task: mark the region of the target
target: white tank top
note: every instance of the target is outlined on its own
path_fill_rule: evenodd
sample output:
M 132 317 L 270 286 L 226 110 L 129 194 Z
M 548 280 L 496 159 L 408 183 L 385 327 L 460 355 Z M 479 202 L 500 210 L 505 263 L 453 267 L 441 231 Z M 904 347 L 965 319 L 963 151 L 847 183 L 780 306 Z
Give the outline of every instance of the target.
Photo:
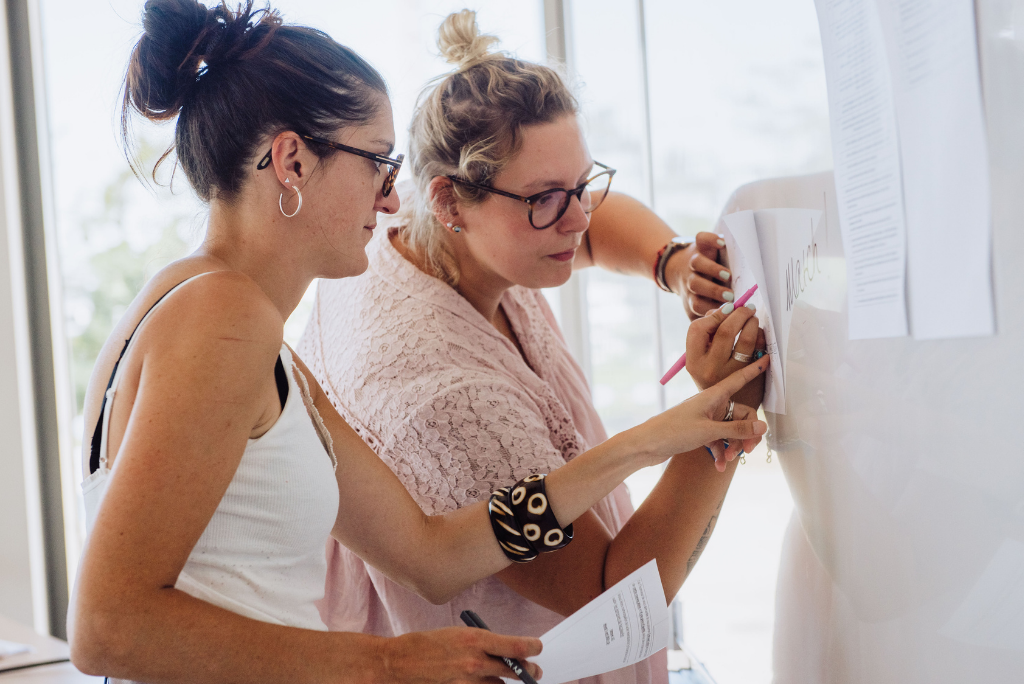
M 302 387 L 297 383 L 290 350 L 283 344 L 280 354 L 287 375 L 289 392 L 278 421 L 262 436 L 248 441 L 237 469 L 223 497 L 184 566 L 174 587 L 181 591 L 235 613 L 260 621 L 316 630 L 326 630 L 315 603 L 324 597 L 326 574 L 325 544 L 336 521 L 339 499 L 331 441 L 312 402 L 302 374 Z M 123 364 L 117 363 L 101 414 L 99 467 L 83 481 L 87 531 L 91 531 L 112 473 L 107 466 L 107 444 L 110 414 Z M 136 333 L 161 302 L 201 273 L 171 289 L 140 321 Z M 122 359 L 129 353 L 135 336 L 133 332 L 122 354 Z

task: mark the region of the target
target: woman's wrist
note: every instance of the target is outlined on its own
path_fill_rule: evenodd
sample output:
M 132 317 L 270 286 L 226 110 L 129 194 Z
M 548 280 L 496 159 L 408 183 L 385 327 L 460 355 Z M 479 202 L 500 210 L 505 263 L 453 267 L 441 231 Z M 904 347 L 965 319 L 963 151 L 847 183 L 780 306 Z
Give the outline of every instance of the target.
M 674 294 L 681 296 L 685 302 L 686 298 L 685 296 L 686 292 L 685 283 L 689 264 L 696 248 L 696 244 L 692 243 L 683 248 L 678 250 L 669 257 L 664 266 L 665 282 Z

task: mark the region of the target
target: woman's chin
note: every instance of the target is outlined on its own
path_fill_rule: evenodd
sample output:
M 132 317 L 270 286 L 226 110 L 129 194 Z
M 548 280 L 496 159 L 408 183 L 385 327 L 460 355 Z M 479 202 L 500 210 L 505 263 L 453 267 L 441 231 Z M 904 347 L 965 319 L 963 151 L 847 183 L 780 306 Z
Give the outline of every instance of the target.
M 546 268 L 539 272 L 532 274 L 522 282 L 517 284 L 533 289 L 541 289 L 558 287 L 568 282 L 573 272 L 572 267 L 572 261 L 565 263 L 559 263 L 556 269 Z
M 366 272 L 369 262 L 365 252 L 361 254 L 361 258 L 354 258 L 348 257 L 341 261 L 331 264 L 329 268 L 325 269 L 325 273 L 321 277 L 325 279 L 339 279 L 358 276 Z

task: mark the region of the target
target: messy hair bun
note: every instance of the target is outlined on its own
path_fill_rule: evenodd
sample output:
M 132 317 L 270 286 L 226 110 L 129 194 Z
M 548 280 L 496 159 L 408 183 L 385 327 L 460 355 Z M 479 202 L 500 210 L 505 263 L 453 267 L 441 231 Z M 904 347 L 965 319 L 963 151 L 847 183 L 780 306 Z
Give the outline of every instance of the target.
M 459 70 L 467 68 L 490 56 L 489 48 L 500 41 L 497 37 L 480 33 L 476 20 L 476 11 L 465 9 L 448 16 L 439 28 L 438 43 L 442 56 Z
M 429 183 L 437 176 L 454 176 L 485 185 L 519 152 L 525 127 L 548 122 L 577 113 L 577 102 L 559 73 L 550 67 L 514 58 L 504 53 L 489 51 L 498 38 L 480 34 L 472 11 L 465 10 L 447 16 L 439 30 L 438 44 L 443 55 L 458 69 L 434 81 L 419 96 L 410 129 L 409 162 L 417 189 L 410 222 L 403 233 L 407 246 L 424 259 L 430 273 L 452 286 L 458 285 L 460 275 L 449 235 L 436 219 Z M 456 182 L 451 191 L 457 200 L 471 205 L 489 196 L 478 189 Z
M 143 22 L 144 33 L 133 52 L 126 77 L 125 100 L 137 111 L 147 118 L 158 121 L 173 118 L 186 101 L 202 73 L 233 58 L 241 59 L 264 45 L 281 24 L 280 15 L 268 9 L 253 12 L 251 0 L 234 13 L 223 3 L 209 9 L 195 0 L 149 0 L 145 5 Z
M 365 123 L 375 115 L 386 86 L 379 73 L 354 52 L 313 28 L 284 25 L 278 13 L 269 7 L 253 10 L 254 0 L 245 0 L 234 11 L 223 1 L 209 8 L 196 0 L 146 0 L 143 17 L 144 32 L 132 52 L 126 74 L 121 115 L 123 144 L 131 151 L 130 121 L 133 111 L 154 122 L 177 118 L 174 144 L 161 158 L 161 163 L 173 150 L 192 187 L 204 201 L 215 196 L 228 200 L 238 192 L 256 153 L 255 145 L 268 135 L 288 130 L 317 137 L 330 137 L 340 126 Z M 323 158 L 333 153 L 331 148 L 317 146 L 312 150 Z

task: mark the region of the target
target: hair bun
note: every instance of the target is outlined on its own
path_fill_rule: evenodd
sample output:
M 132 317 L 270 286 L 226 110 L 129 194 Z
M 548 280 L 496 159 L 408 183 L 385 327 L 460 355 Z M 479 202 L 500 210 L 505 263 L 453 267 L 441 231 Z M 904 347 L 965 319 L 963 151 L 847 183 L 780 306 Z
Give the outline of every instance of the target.
M 144 7 L 143 22 L 144 33 L 138 42 L 131 58 L 127 75 L 125 97 L 138 112 L 153 120 L 169 119 L 175 116 L 205 69 L 233 59 L 242 58 L 254 48 L 262 47 L 281 21 L 278 15 L 270 10 L 253 11 L 253 0 L 247 0 L 233 12 L 221 1 L 210 9 L 196 0 L 147 0 Z
M 486 58 L 491 54 L 489 48 L 500 41 L 497 37 L 480 33 L 476 21 L 476 14 L 474 10 L 465 9 L 448 15 L 439 28 L 438 45 L 441 53 L 449 63 L 453 64 L 461 71 Z

